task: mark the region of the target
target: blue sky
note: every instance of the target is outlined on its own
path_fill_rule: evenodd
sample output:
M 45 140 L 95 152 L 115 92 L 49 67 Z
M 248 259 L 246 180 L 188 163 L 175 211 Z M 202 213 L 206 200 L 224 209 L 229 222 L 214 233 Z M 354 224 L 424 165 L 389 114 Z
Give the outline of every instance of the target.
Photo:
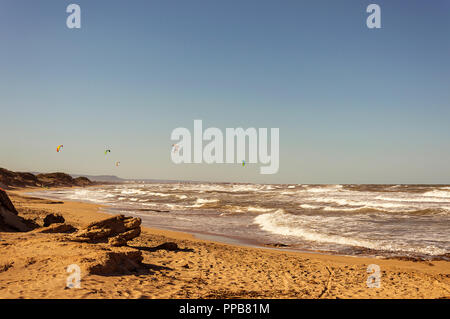
M 13 170 L 94 174 L 113 174 L 126 178 L 184 179 L 198 180 L 273 183 L 450 183 L 450 1 L 276 1 L 254 0 L 209 1 L 205 0 L 175 1 L 44 1 L 0 0 L 0 124 L 2 136 L 0 140 L 0 166 Z M 193 128 L 193 119 L 203 119 L 203 127 L 257 127 L 280 127 L 280 168 L 277 175 L 259 175 L 259 164 L 245 166 L 226 164 L 173 164 L 170 159 L 171 144 L 170 133 L 177 127 Z M 66 28 L 66 6 L 75 2 L 81 6 L 82 28 L 78 30 Z M 368 29 L 366 8 L 372 2 L 381 6 L 382 29 Z M 64 152 L 55 153 L 58 144 L 64 144 Z M 103 152 L 106 147 L 113 151 L 105 158 Z M 113 165 L 116 159 L 123 164 L 118 168 Z

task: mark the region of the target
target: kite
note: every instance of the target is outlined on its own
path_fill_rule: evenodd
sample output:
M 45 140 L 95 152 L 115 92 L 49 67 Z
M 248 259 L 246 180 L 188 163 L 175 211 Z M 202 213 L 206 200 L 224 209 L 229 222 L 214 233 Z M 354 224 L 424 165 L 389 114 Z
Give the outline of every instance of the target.
M 58 151 L 56 152 L 60 152 L 61 148 L 63 148 L 63 145 L 59 145 L 56 150 Z
M 107 155 L 108 151 L 110 154 L 111 150 L 107 149 L 109 150 L 105 150 L 105 155 Z

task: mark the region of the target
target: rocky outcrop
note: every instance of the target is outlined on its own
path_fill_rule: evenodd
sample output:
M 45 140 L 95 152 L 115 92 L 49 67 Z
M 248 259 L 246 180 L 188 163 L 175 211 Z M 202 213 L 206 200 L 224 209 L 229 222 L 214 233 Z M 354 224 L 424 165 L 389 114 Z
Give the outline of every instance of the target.
M 47 227 L 53 224 L 60 223 L 64 223 L 65 221 L 64 217 L 62 216 L 63 215 L 50 213 L 49 215 L 48 213 L 44 219 L 44 223 L 43 226 L 46 227 Z
M 16 215 L 18 215 L 18 213 L 8 196 L 4 190 L 0 188 L 0 205 Z
M 64 223 L 56 223 L 46 227 L 40 228 L 34 231 L 34 232 L 39 233 L 74 233 L 77 229 L 71 225 Z
M 73 179 L 73 183 L 77 186 L 88 186 L 93 184 L 88 178 L 84 177 L 78 177 Z
M 18 187 L 32 187 L 37 186 L 38 182 L 38 180 L 35 175 L 34 175 L 30 173 L 14 172 L 7 170 L 3 168 L 0 168 L 0 184 L 1 184 L 6 188 L 11 186 Z
M 127 242 L 139 236 L 141 232 L 141 219 L 136 217 L 127 217 L 123 215 L 118 215 L 107 219 L 92 223 L 85 228 L 72 235 L 70 239 L 77 242 L 96 243 L 108 243 L 113 246 L 125 246 Z
M 146 270 L 145 266 L 142 263 L 143 259 L 142 252 L 138 250 L 122 247 L 106 251 L 92 253 L 92 254 L 82 257 L 79 263 L 89 274 L 102 275 L 115 275 L 128 274 Z
M 0 231 L 17 231 L 24 232 L 29 230 L 29 228 L 26 224 L 23 218 L 19 217 L 17 211 L 4 190 L 0 188 Z
M 36 175 L 38 181 L 42 186 L 49 187 L 74 186 L 87 186 L 93 184 L 86 178 L 81 178 L 73 179 L 70 175 L 63 173 L 51 173 L 47 174 L 40 174 Z
M 85 177 L 81 177 L 73 178 L 69 175 L 64 173 L 57 173 L 41 174 L 35 175 L 31 173 L 23 172 L 15 172 L 0 168 L 0 185 L 6 188 L 11 187 L 57 187 L 84 186 L 88 186 L 94 184 L 89 179 Z

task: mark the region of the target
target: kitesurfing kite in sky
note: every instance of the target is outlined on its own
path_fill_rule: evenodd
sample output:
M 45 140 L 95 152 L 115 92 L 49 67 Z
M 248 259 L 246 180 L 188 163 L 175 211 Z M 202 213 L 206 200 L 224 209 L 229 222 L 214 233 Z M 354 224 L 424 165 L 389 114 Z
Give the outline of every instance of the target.
M 63 145 L 59 145 L 56 150 L 58 151 L 56 152 L 60 152 L 61 148 L 63 148 Z
M 105 151 L 105 155 L 108 155 L 106 154 L 111 152 L 112 151 L 108 149 L 106 150 Z

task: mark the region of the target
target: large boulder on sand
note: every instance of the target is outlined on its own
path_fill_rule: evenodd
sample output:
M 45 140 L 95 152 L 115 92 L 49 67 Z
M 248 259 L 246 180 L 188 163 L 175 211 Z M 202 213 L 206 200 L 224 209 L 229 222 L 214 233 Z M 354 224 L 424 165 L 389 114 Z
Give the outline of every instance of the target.
M 4 190 L 0 188 L 0 206 L 2 206 L 8 210 L 16 215 L 18 215 L 18 213 L 8 196 Z
M 79 242 L 94 243 L 108 243 L 113 246 L 124 246 L 129 241 L 139 236 L 141 232 L 141 219 L 136 217 L 127 217 L 123 215 L 118 215 L 107 219 L 92 223 L 85 228 L 81 229 L 70 237 L 71 240 Z
M 17 231 L 24 232 L 29 230 L 29 227 L 25 224 L 23 218 L 19 217 L 17 211 L 4 190 L 0 188 L 0 231 Z
M 77 262 L 89 274 L 102 275 L 116 275 L 127 274 L 144 271 L 146 270 L 145 265 L 142 263 L 143 259 L 142 252 L 138 250 L 132 249 L 125 247 L 118 248 L 113 248 L 113 250 L 108 250 L 96 251 L 90 254 L 88 254 L 80 258 Z
M 51 213 L 49 215 L 48 213 L 44 219 L 44 223 L 43 226 L 46 227 L 47 227 L 53 224 L 60 223 L 65 223 L 65 220 L 63 216 L 59 214 L 55 214 Z

